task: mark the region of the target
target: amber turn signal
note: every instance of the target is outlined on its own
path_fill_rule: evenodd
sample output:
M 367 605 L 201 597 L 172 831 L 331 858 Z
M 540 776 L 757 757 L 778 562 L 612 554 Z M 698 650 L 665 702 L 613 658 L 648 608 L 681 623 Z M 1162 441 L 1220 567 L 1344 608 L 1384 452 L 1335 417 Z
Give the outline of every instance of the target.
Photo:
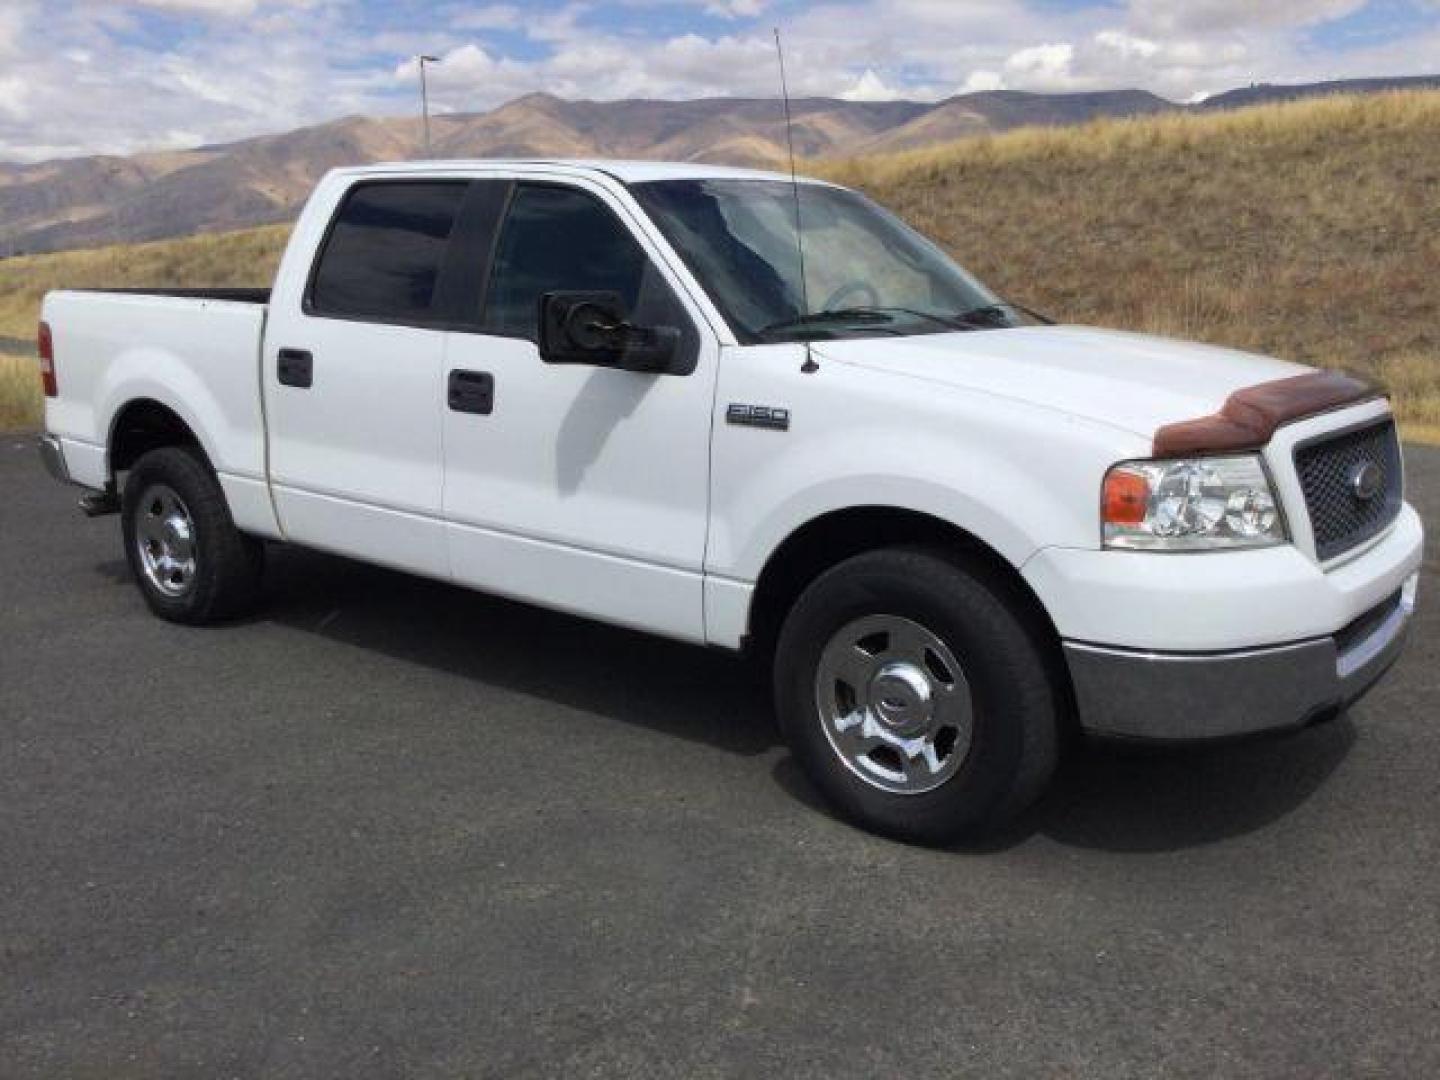
M 1104 523 L 1108 525 L 1138 525 L 1145 522 L 1150 493 L 1149 481 L 1144 475 L 1121 468 L 1110 470 L 1105 479 L 1102 498 L 1102 514 Z

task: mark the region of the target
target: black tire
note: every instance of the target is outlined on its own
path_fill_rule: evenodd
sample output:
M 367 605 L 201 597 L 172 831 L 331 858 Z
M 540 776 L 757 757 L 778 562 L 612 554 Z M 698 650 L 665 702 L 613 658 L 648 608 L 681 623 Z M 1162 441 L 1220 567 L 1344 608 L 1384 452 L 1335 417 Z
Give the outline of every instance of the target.
M 1062 700 L 1051 674 L 1050 649 L 1015 586 L 990 570 L 926 548 L 888 548 L 854 557 L 829 570 L 806 589 L 787 617 L 777 643 L 774 686 L 779 724 L 803 770 L 843 816 L 872 831 L 909 841 L 936 845 L 975 838 L 1012 820 L 1043 792 L 1054 772 L 1059 754 Z M 968 692 L 967 747 L 941 763 L 953 771 L 947 778 L 928 761 L 912 768 L 913 775 L 940 786 L 917 792 L 884 791 L 831 741 L 825 694 L 831 679 L 819 680 L 820 664 L 829 644 L 875 624 L 917 624 L 959 665 L 962 678 L 930 679 Z M 904 696 L 882 695 L 871 681 L 873 730 L 878 730 L 883 710 L 904 704 Z M 904 761 L 883 745 L 859 765 Z M 947 661 L 922 648 L 921 652 L 946 675 Z M 889 649 L 882 633 L 872 648 Z M 962 745 L 952 732 L 952 748 Z
M 199 452 L 185 447 L 166 447 L 147 452 L 139 458 L 129 472 L 122 497 L 122 528 L 127 559 L 145 602 L 157 616 L 176 623 L 201 625 L 230 619 L 252 608 L 259 597 L 264 563 L 264 543 L 240 532 L 235 526 L 218 480 Z M 141 518 L 159 508 L 155 492 L 174 492 L 187 519 L 192 536 L 193 572 L 185 576 L 183 590 L 173 581 L 168 592 L 147 571 L 139 538 L 146 527 Z M 148 496 L 151 506 L 141 505 Z

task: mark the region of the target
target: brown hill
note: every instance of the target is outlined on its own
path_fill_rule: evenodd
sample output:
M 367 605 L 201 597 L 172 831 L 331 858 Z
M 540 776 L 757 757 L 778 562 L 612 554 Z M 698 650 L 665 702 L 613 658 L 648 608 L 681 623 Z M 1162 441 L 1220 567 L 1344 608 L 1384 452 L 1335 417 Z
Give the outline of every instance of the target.
M 862 147 L 865 153 L 885 153 L 916 148 L 978 135 L 1006 131 L 1025 126 L 1065 126 L 1102 118 L 1139 116 L 1180 109 L 1177 105 L 1145 91 L 1123 90 L 1108 92 L 1044 95 L 1004 91 L 983 92 L 954 97 L 940 103 L 902 126 L 884 134 Z
M 546 94 L 532 94 L 485 114 L 444 118 L 436 127 L 436 156 L 589 156 L 721 161 L 732 164 L 771 164 L 785 159 L 783 115 L 773 99 L 701 99 L 689 101 L 636 100 L 613 102 L 569 102 Z M 797 153 L 814 158 L 849 151 L 928 112 L 931 106 L 909 102 L 862 103 L 827 99 L 801 99 L 792 103 Z M 747 147 L 739 160 L 733 147 Z
M 1206 99 L 1200 106 L 1206 110 L 1241 108 L 1254 105 L 1280 103 L 1341 94 L 1364 94 L 1412 90 L 1440 89 L 1440 76 L 1410 76 L 1404 77 L 1357 79 L 1294 85 L 1267 84 L 1261 83 L 1216 95 Z
M 0 189 L 0 253 L 49 250 L 147 240 L 286 220 L 294 215 L 314 181 L 328 169 L 345 164 L 408 156 L 414 144 L 414 120 L 377 120 L 355 117 L 279 135 L 191 151 L 129 159 L 93 158 L 42 164 L 25 169 Z
M 317 178 L 334 166 L 415 157 L 421 153 L 421 125 L 415 118 L 349 117 L 311 127 L 222 145 L 128 157 L 95 157 L 22 165 L 0 164 L 0 256 L 141 241 L 283 221 L 294 216 Z M 432 154 L 439 157 L 631 157 L 777 166 L 785 161 L 785 132 L 778 102 L 768 99 L 569 101 L 533 93 L 487 112 L 434 117 Z M 961 95 L 936 104 L 804 98 L 792 103 L 796 152 L 810 159 L 892 152 L 1028 126 L 1072 125 L 1100 118 L 1134 117 L 1182 108 L 1142 90 L 1098 93 L 1037 94 L 1003 91 Z
M 927 232 L 1001 292 L 1061 319 L 1152 331 L 1247 348 L 1303 361 L 1356 368 L 1387 382 L 1410 436 L 1440 440 L 1440 301 L 1432 268 L 1440 262 L 1435 187 L 1440 171 L 1440 93 L 1409 93 L 1376 98 L 1349 97 L 1220 113 L 1183 112 L 1068 129 L 1035 128 L 918 151 L 817 164 L 820 174 L 862 187 Z M 0 427 L 37 424 L 40 403 L 32 342 L 41 298 L 48 289 L 63 287 L 266 285 L 288 236 L 284 225 L 241 232 L 0 261 L 0 353 L 28 357 L 8 362 L 0 354 Z
M 357 116 L 295 131 L 198 149 L 124 158 L 98 157 L 0 168 L 0 256 L 139 241 L 281 221 L 293 217 L 315 180 L 329 167 L 420 155 L 422 127 L 415 118 L 370 118 Z M 571 101 L 533 93 L 486 113 L 443 115 L 432 119 L 432 154 L 438 157 L 635 157 L 748 165 L 778 165 L 787 158 L 782 113 L 774 99 Z M 819 97 L 792 102 L 796 152 L 809 159 L 847 155 L 869 148 L 912 147 L 976 132 L 1007 130 L 1028 123 L 1070 123 L 1101 115 L 1130 116 L 1168 106 L 1139 91 L 1105 95 L 979 94 L 934 105 L 911 102 L 854 102 Z

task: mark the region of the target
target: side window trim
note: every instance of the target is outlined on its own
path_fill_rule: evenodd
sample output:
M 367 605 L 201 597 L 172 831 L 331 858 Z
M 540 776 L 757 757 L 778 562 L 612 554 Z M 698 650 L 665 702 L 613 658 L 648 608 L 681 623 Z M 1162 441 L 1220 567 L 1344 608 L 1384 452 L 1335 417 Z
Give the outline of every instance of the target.
M 456 329 L 462 321 L 452 313 L 425 318 L 351 314 L 325 311 L 315 308 L 313 296 L 320 267 L 349 200 L 362 188 L 404 185 L 456 186 L 465 188 L 440 266 L 434 292 L 436 296 L 450 293 L 448 275 L 457 271 L 454 253 L 454 242 L 462 227 L 466 208 L 470 201 L 475 178 L 456 176 L 417 179 L 397 176 L 361 179 L 345 188 L 337 200 L 308 270 L 301 306 L 302 314 L 311 318 L 442 331 Z
M 578 192 L 587 195 L 603 206 L 603 201 L 584 188 L 546 179 L 516 179 L 509 194 L 492 244 L 483 292 L 475 324 L 475 332 L 488 336 L 527 341 L 538 346 L 538 335 L 503 330 L 494 325 L 491 319 L 491 307 L 493 296 L 495 263 L 498 258 L 501 244 L 510 225 L 511 214 L 518 195 L 526 189 L 547 188 Z
M 501 234 L 517 184 L 511 177 L 471 177 L 468 190 L 460 206 L 436 290 L 450 305 L 451 318 L 446 329 L 457 330 L 479 325 Z

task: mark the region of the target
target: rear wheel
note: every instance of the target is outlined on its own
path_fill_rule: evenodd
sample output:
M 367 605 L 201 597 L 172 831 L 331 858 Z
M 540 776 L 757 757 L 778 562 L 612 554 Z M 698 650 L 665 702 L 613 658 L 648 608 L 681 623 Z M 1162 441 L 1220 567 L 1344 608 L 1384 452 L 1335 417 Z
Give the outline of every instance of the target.
M 987 572 L 926 549 L 895 548 L 855 556 L 824 574 L 804 592 L 784 624 L 777 647 L 775 689 L 780 724 L 802 767 L 831 802 L 849 819 L 878 832 L 920 842 L 947 842 L 997 827 L 1032 803 L 1053 775 L 1059 744 L 1059 699 L 1050 677 L 1044 642 L 1021 611 L 1014 587 Z
M 258 597 L 263 567 L 263 544 L 236 529 L 219 483 L 205 461 L 189 448 L 167 447 L 147 452 L 136 461 L 127 478 L 122 501 L 122 524 L 128 561 L 144 599 L 154 613 L 175 623 L 202 624 L 221 620 L 248 610 Z

